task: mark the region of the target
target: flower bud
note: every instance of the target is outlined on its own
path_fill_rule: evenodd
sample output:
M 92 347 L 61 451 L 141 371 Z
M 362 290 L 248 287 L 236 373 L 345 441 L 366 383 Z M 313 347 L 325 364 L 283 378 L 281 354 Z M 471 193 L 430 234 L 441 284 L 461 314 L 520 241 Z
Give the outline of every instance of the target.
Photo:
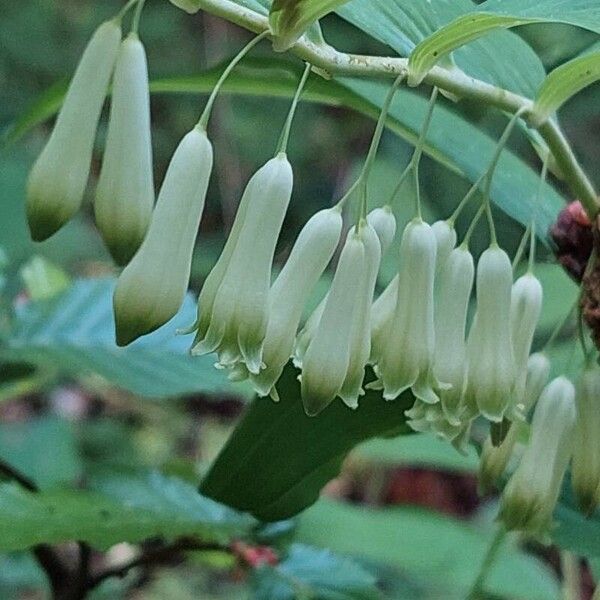
M 436 274 L 439 273 L 456 244 L 457 236 L 456 232 L 453 226 L 448 223 L 448 221 L 435 221 L 431 227 L 436 239 L 437 250 L 436 257 Z
M 369 359 L 371 348 L 370 313 L 381 257 L 381 245 L 375 229 L 367 223 L 360 227 L 359 234 L 364 243 L 365 259 L 365 265 L 353 316 L 352 332 L 350 342 L 350 355 L 348 369 L 345 380 L 339 395 L 347 406 L 351 408 L 358 408 L 358 397 L 365 394 L 362 388 L 366 365 Z
M 517 529 L 537 533 L 544 533 L 551 525 L 552 514 L 559 495 L 562 482 L 572 451 L 576 419 L 575 390 L 570 381 L 564 377 L 557 377 L 545 388 L 538 402 L 532 421 L 530 439 L 519 465 L 506 486 L 501 499 L 500 518 L 508 529 Z
M 193 349 L 193 354 L 205 354 L 218 350 L 219 362 L 225 367 L 243 361 L 250 373 L 257 374 L 263 366 L 262 354 L 268 319 L 268 298 L 274 252 L 291 196 L 293 184 L 292 168 L 283 152 L 258 170 L 248 183 L 235 220 L 242 219 L 239 228 L 231 233 L 238 237 L 234 248 L 225 247 L 224 254 L 231 252 L 223 263 L 218 262 L 214 269 L 225 270 L 211 305 L 205 306 L 200 302 L 201 320 L 203 311 L 210 311 L 209 324 L 206 334 Z
M 80 208 L 88 179 L 96 130 L 121 41 L 121 28 L 117 22 L 109 21 L 102 24 L 93 35 L 84 52 L 71 82 L 50 138 L 34 165 L 29 176 L 27 187 L 27 216 L 32 238 L 36 241 L 43 241 L 60 229 Z
M 448 383 L 451 387 L 440 392 L 441 402 L 446 415 L 456 425 L 460 424 L 461 400 L 463 394 L 466 357 L 465 333 L 468 308 L 474 277 L 474 267 L 473 258 L 467 247 L 461 246 L 451 251 L 439 275 L 439 280 L 435 319 L 435 336 L 434 375 L 441 381 Z
M 353 317 L 366 265 L 364 244 L 358 233 L 351 231 L 344 246 L 340 258 L 320 321 L 303 359 L 301 382 L 301 394 L 306 413 L 310 416 L 318 414 L 339 394 L 346 377 L 350 360 L 350 345 L 353 326 Z
M 394 399 L 406 389 L 411 388 L 415 396 L 425 402 L 434 403 L 440 400 L 433 389 L 438 385 L 432 373 L 435 343 L 433 299 L 433 292 L 436 258 L 436 238 L 431 227 L 418 218 L 407 225 L 402 238 L 400 253 L 399 292 L 388 339 L 384 346 L 378 366 L 378 375 L 384 387 L 384 399 Z
M 150 333 L 174 317 L 181 306 L 188 288 L 193 250 L 202 213 L 213 162 L 212 146 L 204 131 L 195 128 L 182 139 L 171 160 L 160 192 L 147 235 L 138 251 L 119 277 L 114 297 L 117 340 L 118 345 L 125 345 L 142 335 Z
M 532 273 L 528 273 L 516 280 L 512 287 L 510 316 L 511 334 L 517 378 L 515 392 L 515 402 L 520 404 L 525 389 L 527 372 L 527 364 L 535 331 L 542 308 L 543 290 L 540 282 Z
M 263 351 L 263 361 L 266 367 L 259 373 L 251 376 L 251 381 L 259 395 L 263 396 L 276 394 L 274 387 L 292 353 L 297 330 L 307 298 L 330 261 L 339 242 L 343 223 L 340 211 L 336 208 L 320 210 L 306 224 L 300 233 L 286 263 L 269 292 L 269 318 Z
M 388 339 L 390 333 L 389 328 L 391 324 L 397 303 L 399 285 L 399 275 L 396 275 L 372 305 L 371 310 L 371 351 L 369 360 L 370 364 L 375 364 L 379 362 L 384 346 Z
M 495 422 L 501 422 L 505 412 L 511 403 L 515 379 L 515 373 L 510 324 L 512 269 L 508 255 L 496 245 L 492 245 L 480 257 L 477 272 L 477 312 L 469 336 L 467 348 L 467 371 L 466 400 L 472 410 L 476 408 L 488 419 Z
M 485 440 L 481 454 L 479 472 L 479 486 L 482 493 L 487 493 L 497 484 L 507 468 L 515 452 L 515 448 L 522 431 L 523 422 L 515 420 L 511 425 L 505 438 L 499 446 L 494 446 L 490 436 Z M 534 353 L 529 358 L 527 365 L 525 391 L 523 396 L 524 412 L 529 412 L 538 399 L 549 378 L 550 370 L 550 364 L 546 356 L 541 353 Z
M 367 216 L 367 222 L 375 231 L 379 239 L 382 256 L 390 246 L 396 234 L 396 220 L 394 215 L 390 206 L 386 205 L 386 206 L 374 209 Z
M 154 193 L 150 123 L 150 105 L 146 56 L 144 47 L 135 33 L 131 33 L 121 44 L 115 69 L 112 99 L 105 151 L 96 193 L 95 212 L 97 225 L 114 260 L 120 265 L 127 264 L 139 247 L 146 233 L 151 218 L 154 201 Z
M 582 374 L 578 385 L 576 398 L 577 406 L 577 419 L 572 468 L 572 484 L 581 509 L 588 514 L 592 514 L 600 502 L 600 367 L 593 365 L 586 368 Z
M 294 348 L 293 363 L 297 368 L 301 368 L 306 351 L 312 340 L 317 329 L 327 301 L 328 295 L 327 293 L 325 296 L 306 321 L 303 327 L 296 337 Z

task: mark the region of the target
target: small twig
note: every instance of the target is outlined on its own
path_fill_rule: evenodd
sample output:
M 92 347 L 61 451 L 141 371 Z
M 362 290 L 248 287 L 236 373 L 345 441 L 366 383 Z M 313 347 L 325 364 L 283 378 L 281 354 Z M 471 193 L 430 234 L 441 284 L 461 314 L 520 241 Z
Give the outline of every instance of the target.
M 476 579 L 467 597 L 467 600 L 483 600 L 485 584 L 493 566 L 506 534 L 505 527 L 499 526 L 488 548 Z
M 9 464 L 4 461 L 0 459 L 0 474 L 5 476 L 7 478 L 15 481 L 21 485 L 24 488 L 31 492 L 37 492 L 38 490 L 37 486 L 31 480 Z

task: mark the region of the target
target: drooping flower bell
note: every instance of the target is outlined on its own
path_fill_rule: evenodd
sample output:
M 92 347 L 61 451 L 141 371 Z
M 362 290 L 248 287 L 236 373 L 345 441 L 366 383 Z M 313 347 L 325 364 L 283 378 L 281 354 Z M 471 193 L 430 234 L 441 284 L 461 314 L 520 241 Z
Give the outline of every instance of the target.
M 571 382 L 564 377 L 557 377 L 545 388 L 537 404 L 532 421 L 530 439 L 518 467 L 505 487 L 501 500 L 500 518 L 507 528 L 528 531 L 534 533 L 545 533 L 551 525 L 552 516 L 560 491 L 561 484 L 572 453 L 576 420 L 575 389 Z
M 344 382 L 339 394 L 345 404 L 351 408 L 358 408 L 358 397 L 365 394 L 362 386 L 365 374 L 365 370 L 371 351 L 371 309 L 375 287 L 381 259 L 381 243 L 375 229 L 368 223 L 361 223 L 360 234 L 364 245 L 365 265 L 354 312 L 352 330 L 350 341 L 350 354 L 348 368 Z
M 213 148 L 204 130 L 195 128 L 183 137 L 172 158 L 159 194 L 148 232 L 138 251 L 119 277 L 114 296 L 117 343 L 124 346 L 142 335 L 150 333 L 170 320 L 179 310 L 188 288 L 194 244 L 203 209 L 213 163 Z
M 390 206 L 385 206 L 376 208 L 367 214 L 367 222 L 375 231 L 379 239 L 382 256 L 387 250 L 395 237 L 397 225 L 395 217 Z
M 493 243 L 480 257 L 477 269 L 477 311 L 469 335 L 467 347 L 467 379 L 465 397 L 468 408 L 474 413 L 478 411 L 489 420 L 500 423 L 512 401 L 515 382 L 515 370 L 511 337 L 510 318 L 512 275 L 512 269 L 510 260 L 505 252 Z
M 576 399 L 577 403 L 577 417 L 572 468 L 572 485 L 579 504 L 582 510 L 588 514 L 592 514 L 600 502 L 600 367 L 596 365 L 588 365 L 582 374 L 578 383 Z
M 140 246 L 146 234 L 151 218 L 154 201 L 154 193 L 150 123 L 150 105 L 147 63 L 144 47 L 135 33 L 130 33 L 122 43 L 118 55 L 113 82 L 113 91 L 105 151 L 96 193 L 95 208 L 96 223 L 113 258 L 120 265 L 126 265 Z
M 258 373 L 250 376 L 251 382 L 260 396 L 270 395 L 277 399 L 275 385 L 292 354 L 297 330 L 307 298 L 330 261 L 339 242 L 342 229 L 342 219 L 341 212 L 337 207 L 320 211 L 311 217 L 300 233 L 286 263 L 269 291 L 268 302 L 268 323 L 264 342 L 263 357 L 265 368 Z
M 511 425 L 504 439 L 499 446 L 494 446 L 490 436 L 485 440 L 480 457 L 479 474 L 479 489 L 484 493 L 491 491 L 505 472 L 515 452 L 515 448 L 522 431 L 524 423 L 516 419 Z M 526 415 L 538 400 L 542 391 L 547 384 L 550 373 L 550 362 L 544 353 L 534 353 L 528 358 L 525 390 L 522 396 L 523 412 Z
M 117 21 L 109 21 L 100 25 L 87 45 L 71 82 L 50 138 L 34 165 L 28 179 L 26 208 L 28 221 L 32 237 L 35 241 L 43 241 L 60 229 L 80 208 L 88 179 L 96 130 L 121 40 L 121 28 Z
M 312 312 L 297 336 L 294 346 L 293 363 L 297 368 L 301 368 L 304 356 L 316 331 L 325 308 L 327 302 L 328 292 L 325 296 Z
M 460 425 L 461 408 L 466 368 L 466 344 L 465 337 L 468 307 L 474 279 L 474 266 L 473 257 L 466 246 L 460 246 L 451 251 L 439 273 L 438 292 L 436 300 L 434 374 L 438 380 L 448 383 L 451 387 L 440 391 L 442 407 L 446 416 L 454 426 Z
M 457 237 L 456 231 L 452 225 L 446 220 L 440 220 L 435 222 L 431 226 L 436 239 L 437 250 L 436 255 L 436 274 L 439 274 L 441 269 L 450 255 L 451 251 L 456 247 Z
M 399 292 L 388 338 L 384 344 L 377 368 L 377 374 L 383 386 L 383 397 L 390 400 L 399 396 L 404 390 L 411 388 L 416 397 L 427 403 L 436 403 L 439 399 L 433 388 L 444 387 L 436 381 L 433 372 L 433 362 L 435 343 L 433 297 L 433 292 L 436 258 L 436 239 L 432 228 L 417 217 L 405 227 L 400 249 Z
M 371 312 L 371 350 L 369 364 L 377 364 L 380 360 L 383 349 L 390 335 L 390 328 L 397 304 L 399 285 L 399 275 L 396 275 L 379 296 L 372 305 Z
M 360 232 L 351 230 L 342 251 L 322 315 L 302 360 L 301 391 L 302 399 L 306 413 L 311 416 L 316 415 L 329 405 L 340 392 L 346 379 L 350 362 L 350 350 L 354 323 L 353 318 L 364 277 L 366 266 L 365 248 Z
M 515 365 L 517 375 L 514 400 L 517 404 L 522 402 L 522 398 L 525 390 L 527 373 L 528 360 L 535 331 L 541 313 L 543 294 L 542 285 L 532 273 L 528 272 L 515 281 L 512 287 L 511 296 L 510 323 Z
M 192 352 L 197 355 L 218 351 L 220 365 L 228 367 L 241 360 L 251 374 L 258 374 L 263 367 L 262 352 L 268 321 L 268 299 L 273 258 L 277 241 L 292 193 L 293 181 L 292 168 L 284 152 L 280 153 L 256 172 L 245 189 L 230 236 L 218 261 L 206 281 L 199 299 L 199 314 L 197 340 Z

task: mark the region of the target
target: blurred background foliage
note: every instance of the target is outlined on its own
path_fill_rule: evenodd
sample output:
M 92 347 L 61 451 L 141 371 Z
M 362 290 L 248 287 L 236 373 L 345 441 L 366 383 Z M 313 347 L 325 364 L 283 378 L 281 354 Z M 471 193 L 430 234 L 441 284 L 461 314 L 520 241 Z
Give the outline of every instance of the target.
M 460 598 L 476 576 L 483 549 L 491 536 L 495 498 L 477 498 L 475 454 L 462 457 L 427 435 L 367 442 L 350 455 L 340 476 L 328 485 L 323 499 L 292 524 L 281 524 L 252 543 L 282 553 L 277 565 L 236 552 L 198 552 L 132 571 L 123 579 L 110 579 L 94 593 L 96 598 L 300 598 L 292 582 L 299 581 L 318 598 L 367 598 L 379 586 L 387 598 Z M 13 348 L 0 367 L 0 455 L 43 489 L 81 486 L 102 469 L 156 469 L 195 485 L 234 427 L 249 391 L 228 385 L 212 368 L 210 360 L 187 364 L 186 340 L 169 341 L 165 333 L 117 357 L 110 352 L 110 284 L 78 282 L 56 305 L 23 306 L 17 314 Z M 116 274 L 93 226 L 89 201 L 81 215 L 50 241 L 35 246 L 29 239 L 24 216 L 24 185 L 29 167 L 48 136 L 50 123 L 43 124 L 0 152 L 0 246 L 7 255 L 3 265 L 3 302 L 22 306 L 28 297 L 40 302 L 69 286 L 71 280 Z M 121 4 L 115 0 L 32 0 L 25 2 L 0 1 L 0 134 L 8 135 L 14 122 L 41 97 L 65 86 L 90 35 L 101 20 L 114 14 Z M 232 221 L 243 186 L 255 169 L 272 155 L 288 105 L 285 99 L 222 95 L 210 126 L 217 159 L 194 259 L 192 289 L 197 291 L 215 260 Z M 373 132 L 373 121 L 347 109 L 304 104 L 298 112 L 289 149 L 296 176 L 294 195 L 277 252 L 277 263 L 284 260 L 299 229 L 316 210 L 339 198 L 359 169 Z M 140 31 L 147 49 L 151 79 L 193 75 L 226 61 L 250 38 L 246 32 L 206 14 L 187 15 L 164 0 L 148 0 Z M 535 546 L 527 554 L 508 546 L 489 579 L 490 598 L 558 598 L 556 551 Z M 152 99 L 155 181 L 159 184 L 178 140 L 196 121 L 206 98 L 195 94 L 155 94 Z M 567 135 L 595 185 L 600 188 L 600 88 L 596 84 L 578 95 L 559 115 Z M 534 25 L 520 28 L 518 33 L 538 51 L 547 70 L 569 59 L 593 43 L 595 36 L 564 25 Z M 469 187 L 464 180 L 426 157 L 420 169 L 428 219 L 446 218 Z M 29 553 L 0 554 L 0 598 L 43 597 L 48 584 Z M 411 146 L 387 132 L 371 182 L 370 199 L 374 206 L 386 201 L 411 153 Z M 558 268 L 543 264 L 538 268 L 546 293 L 541 341 L 575 300 L 577 289 Z M 342 50 L 378 54 L 390 52 L 336 16 L 328 16 L 322 24 L 327 40 Z M 496 111 L 465 102 L 454 108 L 496 138 L 507 121 Z M 496 211 L 500 242 L 513 253 L 522 234 L 523 227 Z M 100 565 L 121 563 L 136 551 L 135 545 L 122 543 L 92 558 Z M 341 595 L 320 582 L 321 573 L 332 570 L 358 579 Z M 533 166 L 539 162 L 522 133 L 514 134 L 510 146 Z M 571 343 L 558 347 L 554 367 L 564 373 L 573 367 Z M 397 213 L 400 223 L 411 217 L 414 199 L 406 188 Z M 91 178 L 98 176 L 106 123 L 102 121 Z M 395 257 L 391 251 L 382 269 L 381 284 L 392 278 Z M 474 242 L 475 251 L 484 249 L 488 234 L 481 226 Z M 181 326 L 194 319 L 191 299 L 181 318 Z M 15 325 L 7 316 L 0 324 L 2 336 Z M 63 344 L 45 347 L 42 340 L 52 335 Z M 271 56 L 266 43 L 253 56 Z M 313 307 L 327 288 L 324 284 L 312 300 Z M 471 215 L 467 212 L 458 227 L 464 230 Z M 552 263 L 552 256 L 542 255 L 541 262 Z

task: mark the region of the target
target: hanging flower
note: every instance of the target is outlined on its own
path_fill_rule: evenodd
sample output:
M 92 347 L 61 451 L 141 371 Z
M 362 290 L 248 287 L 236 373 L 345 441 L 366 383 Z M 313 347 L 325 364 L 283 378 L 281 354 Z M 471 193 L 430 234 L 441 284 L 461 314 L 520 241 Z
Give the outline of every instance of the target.
M 121 28 L 117 21 L 109 21 L 102 24 L 95 32 L 84 52 L 71 82 L 50 138 L 34 165 L 28 179 L 27 190 L 27 216 L 32 238 L 36 241 L 43 241 L 60 229 L 80 208 L 87 183 L 97 126 L 121 40 Z
M 365 249 L 360 234 L 352 230 L 349 234 L 343 249 L 323 311 L 317 327 L 302 360 L 301 393 L 305 410 L 308 415 L 313 416 L 322 411 L 340 393 L 348 372 L 353 326 L 353 319 L 366 267 Z
M 303 327 L 297 335 L 294 347 L 293 362 L 297 368 L 301 368 L 306 351 L 316 331 L 325 308 L 327 302 L 328 294 L 325 295 L 325 296 L 306 321 Z
M 512 267 L 507 254 L 496 245 L 492 245 L 480 256 L 477 272 L 477 312 L 469 336 L 467 347 L 467 380 L 465 398 L 471 412 L 479 412 L 491 421 L 500 422 L 512 401 L 515 382 L 515 372 L 510 325 L 510 317 L 512 274 Z
M 535 331 L 542 308 L 543 291 L 540 281 L 531 273 L 527 273 L 515 281 L 512 287 L 511 296 L 511 307 L 510 314 L 511 334 L 517 377 L 515 391 L 515 404 L 521 403 L 526 384 L 528 359 Z
M 505 472 L 515 452 L 515 447 L 522 432 L 524 423 L 516 419 L 511 425 L 505 438 L 499 446 L 494 446 L 490 436 L 485 440 L 480 457 L 479 476 L 479 486 L 482 493 L 487 493 L 492 490 Z M 525 390 L 522 397 L 523 405 L 523 411 L 525 415 L 530 411 L 539 398 L 542 391 L 547 384 L 550 372 L 550 363 L 547 357 L 542 353 L 534 353 L 528 358 Z
M 506 486 L 501 499 L 500 518 L 508 529 L 517 529 L 537 533 L 544 533 L 551 525 L 552 516 L 560 491 L 561 484 L 571 456 L 576 422 L 575 389 L 571 382 L 564 377 L 558 377 L 547 386 L 542 393 L 533 416 L 530 439 L 519 465 Z
M 263 349 L 263 361 L 266 367 L 258 373 L 250 376 L 253 385 L 258 394 L 262 396 L 270 395 L 278 400 L 277 393 L 274 386 L 292 354 L 296 333 L 307 298 L 330 261 L 338 244 L 342 228 L 342 217 L 339 208 L 320 210 L 306 224 L 300 233 L 286 263 L 269 292 L 269 319 Z
M 436 239 L 437 250 L 436 255 L 436 274 L 438 274 L 448 258 L 451 252 L 456 247 L 457 235 L 455 229 L 448 221 L 441 220 L 434 222 L 431 226 Z
M 575 437 L 572 470 L 572 483 L 574 491 L 582 510 L 589 514 L 593 513 L 600 502 L 600 368 L 596 365 L 589 365 L 582 374 L 579 381 L 576 398 L 577 404 L 577 423 Z
M 390 246 L 395 236 L 397 226 L 395 217 L 390 206 L 386 205 L 386 206 L 377 208 L 371 211 L 367 216 L 367 222 L 375 231 L 379 239 L 382 256 Z
M 360 235 L 364 244 L 365 264 L 354 311 L 351 337 L 350 342 L 350 358 L 345 380 L 339 394 L 345 404 L 351 408 L 358 408 L 358 397 L 365 394 L 362 385 L 365 373 L 365 368 L 369 359 L 371 348 L 370 313 L 381 257 L 381 248 L 380 239 L 373 227 L 367 222 L 361 224 Z
M 388 338 L 385 342 L 377 368 L 377 373 L 384 390 L 384 398 L 393 399 L 410 387 L 415 396 L 425 402 L 436 403 L 439 399 L 433 388 L 444 387 L 435 380 L 433 373 L 433 357 L 435 344 L 433 300 L 433 291 L 436 256 L 436 239 L 432 227 L 417 218 L 408 224 L 403 234 L 400 251 L 399 292 Z
M 292 168 L 284 153 L 280 153 L 258 170 L 248 183 L 237 214 L 230 238 L 234 243 L 226 245 L 221 256 L 204 285 L 209 287 L 199 300 L 199 326 L 197 342 L 191 352 L 200 355 L 217 351 L 222 366 L 230 366 L 239 361 L 243 361 L 250 373 L 257 374 L 263 367 L 262 354 L 268 319 L 268 298 L 274 252 L 283 221 L 291 196 L 293 184 Z
M 114 260 L 120 265 L 127 264 L 141 244 L 150 223 L 154 201 L 154 193 L 150 123 L 150 106 L 147 64 L 144 47 L 136 34 L 131 32 L 122 43 L 118 56 L 114 75 L 112 100 L 104 158 L 96 192 L 95 211 L 97 225 Z
M 389 336 L 391 323 L 393 318 L 398 299 L 399 281 L 399 275 L 396 275 L 372 305 L 371 312 L 371 352 L 369 362 L 371 364 L 377 364 L 380 360 L 383 349 Z
M 203 130 L 195 128 L 182 139 L 171 160 L 160 192 L 147 235 L 138 251 L 119 277 L 114 297 L 117 343 L 125 346 L 140 336 L 155 330 L 175 316 L 181 306 L 188 288 L 193 250 L 202 213 L 213 163 L 213 152 L 211 144 Z
M 441 401 L 445 416 L 454 426 L 460 426 L 462 409 L 461 402 L 464 390 L 464 380 L 466 365 L 466 349 L 465 334 L 468 308 L 474 277 L 474 265 L 472 255 L 464 245 L 451 251 L 439 273 L 438 293 L 436 301 L 434 373 L 438 380 L 448 383 L 451 387 L 440 392 Z

